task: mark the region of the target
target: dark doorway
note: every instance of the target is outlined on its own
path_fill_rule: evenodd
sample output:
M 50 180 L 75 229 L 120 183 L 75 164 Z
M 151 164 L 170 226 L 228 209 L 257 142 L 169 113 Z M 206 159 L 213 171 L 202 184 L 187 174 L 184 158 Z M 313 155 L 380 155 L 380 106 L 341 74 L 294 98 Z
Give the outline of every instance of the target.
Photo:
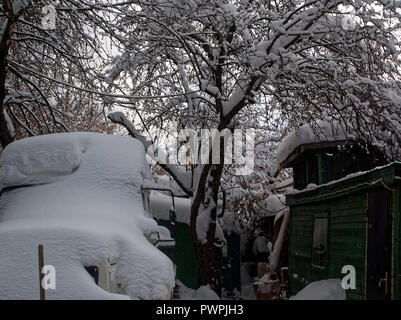
M 370 300 L 386 300 L 391 299 L 391 274 L 392 240 L 392 192 L 385 189 L 379 189 L 368 192 L 368 234 L 367 257 L 367 277 L 366 298 Z

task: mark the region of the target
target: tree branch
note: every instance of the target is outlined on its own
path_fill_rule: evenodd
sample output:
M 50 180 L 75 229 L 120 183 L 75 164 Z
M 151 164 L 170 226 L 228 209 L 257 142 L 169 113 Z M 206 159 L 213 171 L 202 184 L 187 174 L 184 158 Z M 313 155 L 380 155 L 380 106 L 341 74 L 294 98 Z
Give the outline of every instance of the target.
M 192 196 L 191 183 L 190 185 L 191 178 L 192 180 L 191 174 L 179 168 L 178 166 L 174 165 L 160 163 L 157 158 L 152 157 L 153 160 L 169 174 L 175 180 L 178 185 L 188 196 Z M 115 112 L 108 114 L 107 118 L 114 123 L 119 124 L 125 127 L 131 137 L 139 140 L 144 146 L 146 150 L 153 145 L 153 142 L 145 137 L 136 130 L 132 122 L 128 120 L 124 113 L 120 112 Z M 159 153 L 163 151 L 158 150 Z

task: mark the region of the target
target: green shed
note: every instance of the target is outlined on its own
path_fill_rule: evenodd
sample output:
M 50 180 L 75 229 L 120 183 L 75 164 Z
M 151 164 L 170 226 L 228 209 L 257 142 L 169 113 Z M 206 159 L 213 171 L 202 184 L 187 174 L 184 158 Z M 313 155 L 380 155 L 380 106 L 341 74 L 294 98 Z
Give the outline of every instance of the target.
M 191 239 L 189 227 L 190 207 L 190 198 L 174 197 L 176 218 L 175 227 L 175 242 L 174 255 L 173 259 L 176 266 L 176 278 L 186 286 L 193 289 L 197 289 L 199 287 L 198 278 L 198 267 Z M 158 222 L 158 224 L 171 229 L 171 224 L 169 214 L 169 210 L 172 206 L 172 196 L 153 190 L 149 197 L 149 209 L 152 215 Z
M 356 140 L 352 133 L 347 132 L 336 122 L 318 121 L 317 128 L 313 129 L 308 123 L 287 136 L 279 146 L 276 157 L 279 169 L 293 168 L 294 191 L 286 196 L 286 201 L 290 209 L 289 246 L 288 254 L 289 264 L 289 280 L 290 294 L 294 295 L 311 282 L 333 278 L 343 278 L 352 274 L 355 281 L 355 288 L 346 289 L 347 299 L 400 299 L 400 208 L 401 163 L 388 164 L 386 157 L 377 148 L 365 142 Z
M 397 299 L 401 298 L 400 213 L 401 173 L 401 163 L 396 162 L 364 172 L 355 173 L 338 180 L 310 188 L 305 189 L 287 196 L 287 204 L 290 208 L 289 271 L 290 279 L 290 294 L 294 295 L 309 283 L 314 281 L 332 278 L 343 278 L 342 270 L 343 266 L 354 266 L 356 273 L 356 288 L 347 290 L 347 299 Z

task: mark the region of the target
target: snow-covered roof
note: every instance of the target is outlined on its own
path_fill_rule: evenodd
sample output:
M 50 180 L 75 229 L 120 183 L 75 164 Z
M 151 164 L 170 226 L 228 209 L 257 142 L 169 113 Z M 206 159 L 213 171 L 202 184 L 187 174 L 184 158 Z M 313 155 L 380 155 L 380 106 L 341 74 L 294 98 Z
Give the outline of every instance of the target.
M 156 299 L 167 298 L 174 285 L 174 272 L 172 262 L 146 239 L 145 234 L 158 230 L 155 220 L 147 216 L 142 204 L 141 186 L 145 178 L 150 178 L 144 149 L 140 141 L 127 137 L 88 133 L 65 133 L 28 138 L 14 142 L 5 148 L 0 158 L 0 179 L 2 186 L 0 201 L 0 299 L 39 299 L 38 263 L 37 250 L 39 244 L 43 244 L 45 264 L 53 265 L 56 270 L 56 290 L 46 290 L 47 299 L 120 299 L 129 298 Z M 98 265 L 106 260 L 115 262 L 115 275 L 125 295 L 109 293 L 98 287 L 83 266 Z
M 151 212 L 153 216 L 157 219 L 165 220 L 169 221 L 169 209 L 172 208 L 172 201 L 171 196 L 164 194 L 160 192 L 152 191 L 150 195 L 150 202 Z M 191 207 L 191 201 L 189 198 L 185 198 L 175 197 L 174 201 L 175 203 L 176 217 L 176 221 L 189 225 L 190 221 Z M 203 242 L 206 238 L 206 234 L 209 226 L 209 220 L 210 212 L 209 215 L 207 210 L 197 217 L 197 222 L 196 226 L 198 235 Z M 216 232 L 215 236 L 217 240 L 224 240 L 223 229 L 218 222 L 216 225 Z
M 302 145 L 307 144 L 325 142 L 331 142 L 355 139 L 355 135 L 346 131 L 344 127 L 337 122 L 333 121 L 331 122 L 320 120 L 318 120 L 314 125 L 306 124 L 298 128 L 286 136 L 279 145 L 276 151 L 272 168 L 270 173 L 274 174 L 277 170 L 282 162 L 286 160 L 296 148 Z
M 172 206 L 172 198 L 168 195 L 161 192 L 153 191 L 149 195 L 150 202 L 151 212 L 154 218 L 161 220 L 169 220 L 169 211 Z M 176 218 L 177 222 L 185 223 L 189 225 L 191 206 L 189 198 L 183 198 L 175 197 L 174 199 L 176 214 Z
M 391 166 L 395 164 L 400 166 L 401 162 L 395 161 L 393 162 L 392 162 L 382 166 L 378 166 L 374 168 L 369 170 L 363 171 L 354 172 L 336 180 L 332 180 L 326 183 L 318 185 L 312 183 L 308 184 L 305 188 L 301 190 L 293 189 L 289 191 L 286 195 L 295 195 L 300 194 L 319 189 L 332 185 L 349 180 L 353 178 L 359 177 L 370 173 L 374 171 L 380 170 Z

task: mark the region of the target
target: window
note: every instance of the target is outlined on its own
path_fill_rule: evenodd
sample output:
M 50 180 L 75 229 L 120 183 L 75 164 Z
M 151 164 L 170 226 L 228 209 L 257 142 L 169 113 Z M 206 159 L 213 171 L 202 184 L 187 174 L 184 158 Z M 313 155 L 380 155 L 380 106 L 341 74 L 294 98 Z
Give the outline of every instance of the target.
M 312 261 L 312 265 L 321 267 L 325 267 L 328 253 L 327 248 L 328 221 L 328 218 L 316 218 L 314 221 L 313 242 Z

